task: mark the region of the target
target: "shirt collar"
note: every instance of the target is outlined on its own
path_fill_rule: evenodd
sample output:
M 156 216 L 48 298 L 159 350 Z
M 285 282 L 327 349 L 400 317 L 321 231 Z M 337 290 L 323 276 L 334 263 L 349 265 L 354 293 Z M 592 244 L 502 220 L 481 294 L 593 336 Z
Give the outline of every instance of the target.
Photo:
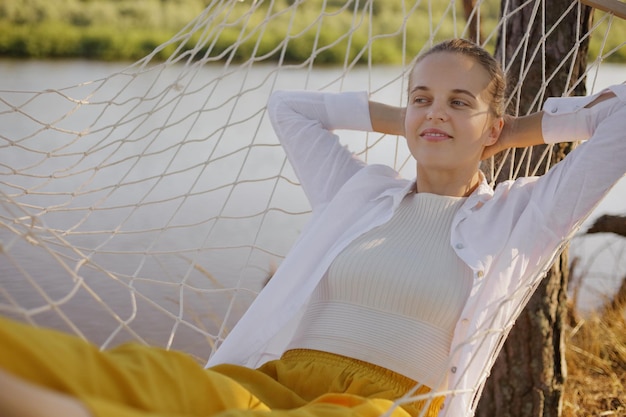
M 470 210 L 479 209 L 484 203 L 492 198 L 494 191 L 487 181 L 485 176 L 481 170 L 479 173 L 481 180 L 478 186 L 470 195 L 465 203 L 462 207 Z
M 478 209 L 487 201 L 491 199 L 494 193 L 493 189 L 487 181 L 485 176 L 482 171 L 479 171 L 480 179 L 480 183 L 467 199 L 461 209 L 465 211 Z M 400 183 L 395 182 L 395 186 L 386 188 L 376 199 L 389 196 L 393 198 L 393 207 L 396 208 L 405 196 L 415 190 L 416 186 L 416 177 L 411 180 L 401 179 Z

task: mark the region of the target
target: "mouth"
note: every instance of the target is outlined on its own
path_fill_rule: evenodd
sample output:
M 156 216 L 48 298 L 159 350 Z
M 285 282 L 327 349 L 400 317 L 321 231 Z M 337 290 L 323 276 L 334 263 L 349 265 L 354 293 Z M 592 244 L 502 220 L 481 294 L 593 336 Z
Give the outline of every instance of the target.
M 422 131 L 419 135 L 423 139 L 430 142 L 440 142 L 446 140 L 452 139 L 452 136 L 441 130 L 429 128 Z

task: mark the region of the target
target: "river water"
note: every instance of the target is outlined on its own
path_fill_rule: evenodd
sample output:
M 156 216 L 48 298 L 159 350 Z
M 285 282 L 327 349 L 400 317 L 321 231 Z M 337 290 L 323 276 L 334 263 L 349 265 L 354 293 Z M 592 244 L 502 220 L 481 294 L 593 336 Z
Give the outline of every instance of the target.
M 204 273 L 227 287 L 238 280 L 242 286 L 256 291 L 260 288 L 271 263 L 278 263 L 303 226 L 307 215 L 273 217 L 274 211 L 264 218 L 270 231 L 256 238 L 255 242 L 262 242 L 266 252 L 237 248 L 239 235 L 249 240 L 246 223 L 254 230 L 256 216 L 245 219 L 246 215 L 262 211 L 266 200 L 252 188 L 246 188 L 241 196 L 232 193 L 232 215 L 245 218 L 219 232 L 212 227 L 210 233 L 203 229 L 207 219 L 198 222 L 198 234 L 190 227 L 176 235 L 176 226 L 166 231 L 159 230 L 163 217 L 171 216 L 170 225 L 182 216 L 189 225 L 199 212 L 225 213 L 216 203 L 217 191 L 207 199 L 190 191 L 185 208 L 178 207 L 172 215 L 167 204 L 124 212 L 120 209 L 103 210 L 100 216 L 86 216 L 80 225 L 76 223 L 76 207 L 69 205 L 45 216 L 47 226 L 61 230 L 70 226 L 84 231 L 76 236 L 49 236 L 47 241 L 53 247 L 72 237 L 72 246 L 84 251 L 80 256 L 60 250 L 61 255 L 73 260 L 82 257 L 105 269 L 92 268 L 86 271 L 82 263 L 60 261 L 39 246 L 26 244 L 5 228 L 0 230 L 5 256 L 0 253 L 0 304 L 11 305 L 8 314 L 22 317 L 17 306 L 37 312 L 35 322 L 82 333 L 99 344 L 111 344 L 134 337 L 135 330 L 149 343 L 172 346 L 206 357 L 206 342 L 188 322 L 210 331 L 215 317 L 224 315 L 230 304 L 216 301 L 225 294 L 202 292 L 206 285 L 196 281 L 195 274 L 204 267 Z M 30 61 L 0 60 L 0 90 L 4 90 L 3 96 L 13 104 L 20 99 L 6 90 L 35 91 L 58 89 L 100 79 L 124 70 L 127 64 L 84 61 Z M 572 241 L 570 256 L 581 259 L 577 271 L 584 276 L 580 301 L 583 307 L 596 306 L 604 296 L 613 292 L 626 271 L 626 246 L 621 238 L 606 235 L 586 236 L 581 234 Z M 397 105 L 403 82 L 389 75 L 402 73 L 399 67 L 380 67 L 373 71 L 357 68 L 344 78 L 340 67 L 282 74 L 275 81 L 275 88 L 315 88 L 326 85 L 376 91 L 375 98 Z M 56 185 L 38 183 L 43 172 L 58 172 L 86 147 L 34 164 L 34 155 L 14 146 L 2 149 L 2 166 L 22 167 L 31 175 L 12 182 L 10 172 L 3 168 L 0 190 L 10 195 L 18 187 L 41 190 L 38 195 L 22 196 L 22 202 L 38 208 L 66 204 L 52 199 Z M 164 150 L 152 154 L 142 147 L 145 157 L 129 166 L 122 157 L 114 163 L 90 160 L 83 163 L 100 164 L 109 169 L 99 177 L 89 170 L 60 182 L 64 193 L 83 187 L 87 181 L 93 191 L 103 175 L 110 184 L 120 172 L 157 177 L 172 164 L 171 154 Z M 12 139 L 27 137 L 32 126 L 38 126 L 41 120 L 54 120 L 55 111 L 67 113 L 67 108 L 57 108 L 54 101 L 35 96 L 32 102 L 19 104 L 34 120 L 23 117 L 0 121 L 0 137 Z M 180 190 L 186 184 L 209 177 L 204 185 L 207 189 L 219 188 L 243 161 L 238 159 L 236 164 L 214 165 L 220 167 L 213 179 L 205 169 L 193 169 L 171 176 L 172 185 L 160 187 L 159 201 L 170 199 L 170 190 Z M 281 165 L 284 157 L 271 139 L 257 156 L 246 175 L 258 178 L 293 175 Z M 273 71 L 271 67 L 262 66 L 223 84 L 224 92 L 212 92 L 225 103 L 245 85 L 261 85 Z M 599 206 L 581 230 L 603 213 L 626 214 L 626 180 L 622 180 Z M 271 194 L 293 213 L 307 212 L 306 202 L 301 192 L 292 186 L 272 188 Z M 626 65 L 604 65 L 595 81 L 594 91 L 626 79 Z M 395 146 L 377 146 L 367 157 L 374 162 L 379 158 L 402 166 L 407 154 Z M 127 175 L 119 178 L 127 184 L 122 198 L 127 202 L 140 195 L 146 203 L 157 198 L 145 191 L 155 184 L 144 182 L 135 187 Z M 229 133 L 248 138 L 251 130 L 259 129 L 255 137 L 274 137 L 265 121 L 254 124 L 233 125 Z M 200 150 L 190 145 L 177 158 L 189 166 L 202 165 L 205 149 Z M 143 96 L 129 80 L 104 86 L 105 96 L 123 103 L 114 93 L 119 89 Z M 177 112 L 193 114 L 208 103 L 199 95 L 176 106 Z M 257 120 L 254 111 L 267 96 L 267 90 L 258 87 L 258 95 L 243 95 L 250 104 L 250 120 Z M 188 126 L 183 123 L 173 131 L 194 138 L 195 130 L 211 130 L 210 115 L 206 124 Z M 64 146 L 62 132 L 55 132 L 36 156 Z M 84 287 L 67 281 L 68 267 L 93 280 Z M 210 246 L 214 240 L 233 248 L 198 254 L 194 246 Z M 205 67 L 195 75 L 208 79 L 220 76 L 220 67 Z M 87 113 L 58 123 L 65 129 L 95 115 Z M 165 273 L 171 274 L 171 281 L 143 281 L 141 277 Z M 181 278 L 198 292 L 183 295 L 178 283 Z M 150 296 L 145 299 L 127 295 L 129 285 Z M 129 107 L 121 104 L 113 113 L 122 122 Z M 116 151 L 120 156 L 139 143 L 130 141 Z M 97 207 L 103 194 L 93 192 L 87 195 Z M 157 261 L 146 255 L 149 250 L 164 253 Z M 150 126 L 156 126 L 165 120 L 156 112 Z M 106 194 L 107 202 L 118 201 L 117 191 Z M 173 248 L 164 243 L 173 240 L 178 252 L 169 256 L 167 252 Z M 153 232 L 135 235 L 127 230 L 141 229 Z M 243 309 L 251 297 L 243 297 L 238 308 Z M 180 272 L 190 268 L 188 258 L 194 259 L 194 271 Z M 253 266 L 242 269 L 238 265 L 244 259 Z M 408 163 L 400 172 L 411 177 Z M 94 231 L 117 229 L 117 233 L 108 234 Z M 123 134 L 126 125 L 120 122 L 118 135 Z M 119 330 L 119 321 L 133 324 Z M 9 206 L 2 213 L 16 215 Z M 96 280 L 106 276 L 107 284 L 103 285 Z M 116 277 L 107 276 L 107 270 L 116 272 Z M 210 313 L 203 313 L 207 304 L 211 306 Z M 215 113 L 226 120 L 228 113 Z M 133 278 L 121 283 L 120 276 Z M 138 129 L 128 127 L 130 136 Z M 171 317 L 183 318 L 183 325 Z M 233 312 L 233 322 L 240 312 Z M 257 189 L 268 184 L 256 184 Z M 230 149 L 215 151 L 228 153 Z M 94 289 L 92 295 L 85 288 Z

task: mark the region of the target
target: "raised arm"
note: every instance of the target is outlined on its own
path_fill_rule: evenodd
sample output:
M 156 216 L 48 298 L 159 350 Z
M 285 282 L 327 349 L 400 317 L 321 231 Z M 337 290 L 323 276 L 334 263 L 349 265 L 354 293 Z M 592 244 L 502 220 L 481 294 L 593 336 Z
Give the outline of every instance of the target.
M 545 103 L 542 124 L 542 132 L 545 143 L 585 140 L 538 180 L 533 192 L 534 205 L 545 217 L 546 223 L 556 236 L 565 236 L 585 218 L 610 189 L 626 172 L 626 85 L 618 85 L 593 96 L 550 99 Z
M 373 130 L 376 132 L 387 134 L 405 136 L 404 123 L 406 108 L 404 107 L 397 107 L 373 101 L 369 101 L 369 112 Z
M 481 159 L 488 158 L 504 150 L 512 148 L 522 148 L 539 145 L 547 143 L 554 143 L 562 141 L 574 141 L 588 139 L 593 132 L 586 122 L 588 121 L 578 120 L 579 123 L 571 123 L 567 129 L 563 129 L 558 138 L 552 137 L 555 132 L 551 131 L 546 131 L 550 137 L 544 138 L 543 122 L 545 110 L 525 116 L 516 117 L 508 115 L 505 116 L 505 122 L 503 131 L 498 141 L 493 145 L 485 148 Z M 587 108 L 591 108 L 605 101 L 615 97 L 614 91 L 607 90 L 597 96 L 590 102 L 583 107 Z M 596 126 L 599 121 L 599 119 L 595 121 Z M 549 106 L 549 102 L 545 103 Z
M 306 91 L 278 91 L 273 93 L 268 103 L 268 113 L 275 131 L 304 190 L 313 210 L 331 200 L 335 194 L 347 180 L 366 164 L 340 143 L 338 136 L 333 133 L 334 130 L 343 129 L 367 131 L 372 130 L 368 109 L 367 93 L 363 92 L 329 93 Z

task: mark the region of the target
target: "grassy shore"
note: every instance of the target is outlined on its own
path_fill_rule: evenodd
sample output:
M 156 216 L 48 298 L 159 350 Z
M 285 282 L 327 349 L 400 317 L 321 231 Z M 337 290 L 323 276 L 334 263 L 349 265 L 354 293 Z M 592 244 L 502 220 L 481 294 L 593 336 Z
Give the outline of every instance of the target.
M 431 10 L 428 2 L 424 2 L 406 23 L 406 46 L 400 36 L 394 36 L 403 25 L 403 1 L 397 0 L 373 3 L 372 20 L 369 22 L 369 11 L 354 13 L 354 6 L 342 0 L 326 0 L 327 8 L 320 25 L 311 23 L 318 21 L 321 0 L 309 0 L 298 7 L 298 17 L 292 21 L 290 12 L 282 13 L 293 0 L 276 0 L 273 7 L 271 24 L 262 26 L 264 31 L 256 32 L 268 14 L 268 3 L 243 0 L 227 5 L 214 5 L 211 14 L 215 19 L 202 22 L 212 37 L 197 56 L 220 56 L 226 59 L 244 60 L 253 53 L 257 56 L 266 54 L 275 59 L 279 57 L 281 43 L 287 36 L 298 36 L 286 44 L 285 55 L 287 60 L 302 61 L 310 56 L 312 45 L 318 45 L 317 63 L 343 63 L 347 51 L 350 59 L 356 58 L 362 62 L 397 64 L 415 55 L 427 40 L 433 27 L 432 22 L 438 22 L 448 2 L 433 2 Z M 142 58 L 167 41 L 202 13 L 209 1 L 205 0 L 24 0 L 0 0 L 0 57 L 43 58 L 87 58 L 101 60 L 134 60 Z M 485 33 L 489 33 L 496 25 L 499 15 L 499 0 L 484 1 L 481 11 L 482 25 Z M 615 49 L 626 37 L 626 23 L 616 18 L 603 51 Z M 434 29 L 436 40 L 448 38 L 462 32 L 465 22 L 460 19 L 455 25 L 447 19 L 441 26 Z M 603 41 L 599 35 L 592 37 L 590 56 L 597 57 Z M 609 57 L 609 61 L 626 63 L 626 48 L 621 48 Z M 172 44 L 159 51 L 154 58 L 165 59 L 181 44 Z M 201 38 L 201 29 L 181 47 L 190 48 Z M 358 26 L 351 35 L 335 43 L 338 38 Z M 371 35 L 377 37 L 373 43 L 367 44 Z M 354 18 L 364 20 L 356 25 Z
M 571 303 L 565 344 L 568 373 L 565 387 L 563 417 L 616 416 L 626 416 L 626 276 L 614 297 L 594 312 L 583 317 L 574 306 L 575 302 Z

